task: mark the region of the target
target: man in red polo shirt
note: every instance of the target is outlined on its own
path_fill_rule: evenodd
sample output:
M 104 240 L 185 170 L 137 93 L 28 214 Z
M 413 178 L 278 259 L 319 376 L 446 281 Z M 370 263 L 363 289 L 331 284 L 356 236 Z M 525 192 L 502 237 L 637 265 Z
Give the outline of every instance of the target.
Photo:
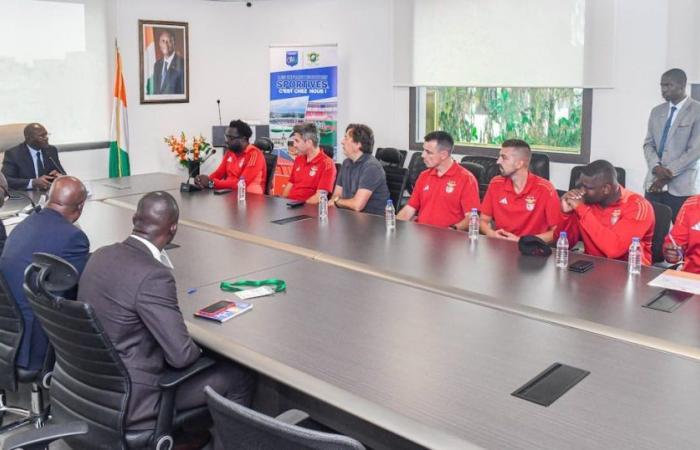
M 640 195 L 627 190 L 618 184 L 616 171 L 610 162 L 598 159 L 584 167 L 579 183 L 581 186 L 564 194 L 561 201 L 561 221 L 555 229 L 555 236 L 566 230 L 571 247 L 582 239 L 587 254 L 626 261 L 629 247 L 634 237 L 640 238 L 642 250 L 642 264 L 651 265 L 651 249 L 655 218 L 651 204 Z
M 332 192 L 336 175 L 336 169 L 333 161 L 319 147 L 319 138 L 317 128 L 312 122 L 294 125 L 292 137 L 294 147 L 298 154 L 294 161 L 290 177 L 284 188 L 282 196 L 293 200 L 304 201 L 308 204 L 317 204 L 319 200 L 319 192 L 324 190 L 327 194 Z
M 682 206 L 677 216 L 670 233 L 666 238 L 663 248 L 666 261 L 673 264 L 683 261 L 683 271 L 691 272 L 700 274 L 700 196 L 696 195 L 687 199 Z
M 503 141 L 497 163 L 501 176 L 494 177 L 490 183 L 482 203 L 482 212 L 480 221 L 480 231 L 487 236 L 514 241 L 518 241 L 521 236 L 534 235 L 549 243 L 553 241 L 553 229 L 559 221 L 559 198 L 555 188 L 549 181 L 530 172 L 529 167 L 531 156 L 531 148 L 525 141 L 517 139 Z
M 267 167 L 261 150 L 253 145 L 249 144 L 249 140 L 252 135 L 252 131 L 249 125 L 239 119 L 230 122 L 225 134 L 225 145 L 227 150 L 223 156 L 222 161 L 215 171 L 208 175 L 200 175 L 195 178 L 195 183 L 199 188 L 220 189 L 237 189 L 238 182 L 242 178 L 246 181 L 246 193 L 264 194 L 265 188 Z
M 455 229 L 464 230 L 468 229 L 469 217 L 472 208 L 479 208 L 478 182 L 472 174 L 453 160 L 451 156 L 454 145 L 453 138 L 447 133 L 443 131 L 434 131 L 425 136 L 422 155 L 423 160 L 427 167 L 419 176 L 407 205 L 403 207 L 396 217 L 401 220 L 410 220 L 417 214 L 417 222 L 442 227 L 450 227 Z

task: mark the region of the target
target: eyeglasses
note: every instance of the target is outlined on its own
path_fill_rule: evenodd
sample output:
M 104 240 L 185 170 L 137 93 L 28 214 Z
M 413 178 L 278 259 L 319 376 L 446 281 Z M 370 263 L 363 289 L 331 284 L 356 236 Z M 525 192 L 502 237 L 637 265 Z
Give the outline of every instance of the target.
M 230 140 L 242 140 L 246 138 L 243 136 L 234 136 L 229 134 L 225 134 L 225 137 Z

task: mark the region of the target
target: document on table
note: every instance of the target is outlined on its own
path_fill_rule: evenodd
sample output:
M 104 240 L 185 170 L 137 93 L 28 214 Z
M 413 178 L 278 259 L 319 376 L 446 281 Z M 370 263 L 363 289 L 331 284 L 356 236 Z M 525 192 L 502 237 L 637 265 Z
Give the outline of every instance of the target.
M 691 293 L 696 295 L 700 295 L 700 275 L 687 272 L 673 270 L 669 269 L 664 272 L 649 282 L 648 285 L 658 287 Z

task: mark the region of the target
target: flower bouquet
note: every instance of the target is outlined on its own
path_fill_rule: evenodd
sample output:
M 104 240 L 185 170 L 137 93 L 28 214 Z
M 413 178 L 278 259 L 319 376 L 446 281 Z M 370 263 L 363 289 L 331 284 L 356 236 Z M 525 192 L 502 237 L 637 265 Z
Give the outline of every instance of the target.
M 172 153 L 174 153 L 179 163 L 189 171 L 192 176 L 198 175 L 200 162 L 214 149 L 211 146 L 202 135 L 192 138 L 191 146 L 188 146 L 187 138 L 184 132 L 181 132 L 179 138 L 172 135 L 164 138 L 165 143 L 169 146 Z

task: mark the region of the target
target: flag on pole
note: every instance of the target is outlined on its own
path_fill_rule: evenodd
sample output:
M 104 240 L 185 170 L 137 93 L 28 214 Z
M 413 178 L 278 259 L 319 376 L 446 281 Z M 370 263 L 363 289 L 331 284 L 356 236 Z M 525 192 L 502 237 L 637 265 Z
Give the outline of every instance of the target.
M 144 68 L 147 72 L 146 73 L 143 92 L 147 95 L 154 95 L 154 75 L 153 70 L 156 59 L 154 31 L 153 26 L 144 26 L 144 41 L 143 45 L 145 49 L 144 62 Z
M 121 177 L 130 175 L 130 168 L 128 152 L 128 134 L 127 105 L 125 85 L 122 72 L 122 61 L 118 48 L 115 41 L 116 59 L 116 66 L 113 103 L 111 124 L 109 166 L 109 177 Z

